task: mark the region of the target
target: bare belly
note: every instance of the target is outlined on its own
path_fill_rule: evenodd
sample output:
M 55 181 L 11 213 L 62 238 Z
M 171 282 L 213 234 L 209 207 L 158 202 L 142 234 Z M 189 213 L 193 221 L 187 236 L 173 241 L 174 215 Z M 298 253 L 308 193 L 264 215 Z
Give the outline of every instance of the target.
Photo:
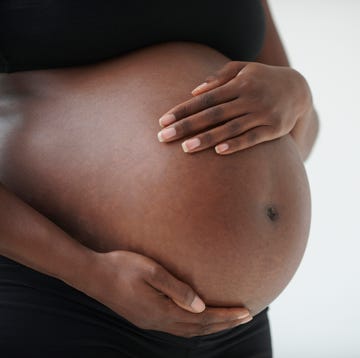
M 181 146 L 182 140 L 162 144 L 157 140 L 158 118 L 173 106 L 191 98 L 190 91 L 230 59 L 202 44 L 177 42 L 149 47 L 101 64 L 77 68 L 25 72 L 3 75 L 0 79 L 0 179 L 3 184 L 86 246 L 102 252 L 118 249 L 127 249 L 152 257 L 181 279 L 189 283 L 209 305 L 220 306 L 246 305 L 254 315 L 261 311 L 282 291 L 296 271 L 305 250 L 310 224 L 310 194 L 305 170 L 294 142 L 290 136 L 264 143 L 243 151 L 226 156 L 217 155 L 213 148 L 193 154 L 183 153 Z

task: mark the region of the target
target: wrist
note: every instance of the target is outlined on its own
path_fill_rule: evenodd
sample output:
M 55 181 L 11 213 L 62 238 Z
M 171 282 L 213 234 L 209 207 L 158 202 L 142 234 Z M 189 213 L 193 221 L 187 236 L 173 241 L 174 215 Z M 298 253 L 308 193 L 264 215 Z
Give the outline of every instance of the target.
M 83 246 L 76 256 L 72 261 L 71 265 L 66 272 L 61 278 L 65 283 L 85 293 L 91 292 L 94 281 L 93 276 L 93 272 L 95 269 L 96 264 L 100 255 L 101 254 L 85 246 Z
M 73 286 L 84 293 L 93 298 L 100 300 L 104 293 L 103 290 L 105 280 L 111 285 L 115 280 L 119 273 L 119 255 L 126 251 L 120 250 L 105 252 L 99 252 L 90 250 L 85 255 L 84 253 L 83 261 L 79 266 L 77 274 L 73 276 Z M 116 266 L 118 269 L 114 270 Z M 114 265 L 115 261 L 117 265 Z

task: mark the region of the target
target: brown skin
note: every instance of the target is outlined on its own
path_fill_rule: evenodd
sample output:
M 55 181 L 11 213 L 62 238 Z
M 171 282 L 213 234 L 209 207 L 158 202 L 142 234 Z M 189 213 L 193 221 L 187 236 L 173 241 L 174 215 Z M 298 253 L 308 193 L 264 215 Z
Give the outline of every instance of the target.
M 35 176 L 23 174 L 16 169 L 18 162 L 24 160 L 19 169 L 37 170 L 46 157 L 46 152 L 41 151 L 30 159 L 27 155 L 36 151 L 36 143 L 31 144 L 29 150 L 19 156 L 15 154 L 23 148 L 27 136 L 31 136 L 32 119 L 29 113 L 35 107 L 35 115 L 39 109 L 37 100 L 43 98 L 41 90 L 50 105 L 49 117 L 54 116 L 53 121 L 44 114 L 45 122 L 34 130 L 39 133 L 50 125 L 53 138 L 48 135 L 41 136 L 45 146 L 48 139 L 55 144 L 58 134 L 52 125 L 59 119 L 55 116 L 65 108 L 53 104 L 54 89 L 61 101 L 76 90 L 82 91 L 83 80 L 80 74 L 84 71 L 76 68 L 51 71 L 38 71 L 0 76 L 0 95 L 2 99 L 0 110 L 0 162 L 3 167 L 9 162 L 9 167 L 1 170 L 1 177 L 6 186 L 0 186 L 0 253 L 31 268 L 62 280 L 71 286 L 95 298 L 100 302 L 113 308 L 116 312 L 133 321 L 141 328 L 156 329 L 186 337 L 209 334 L 250 321 L 248 309 L 241 307 L 210 307 L 193 309 L 191 305 L 196 295 L 193 288 L 166 270 L 164 266 L 146 256 L 123 250 L 113 250 L 109 253 L 101 253 L 78 242 L 65 230 L 54 224 L 55 220 L 41 211 L 19 192 L 24 189 L 28 199 L 36 196 L 35 192 L 42 189 L 43 183 L 36 181 L 30 191 L 26 188 Z M 52 169 L 60 159 L 61 149 L 55 160 L 45 164 L 45 178 L 55 175 Z M 15 156 L 9 155 L 7 145 L 19 132 L 19 140 L 14 142 Z M 56 190 L 56 184 L 53 180 L 49 186 L 61 198 L 70 182 L 61 189 Z M 85 71 L 85 80 L 92 72 L 93 80 L 97 80 L 96 69 L 91 67 Z M 75 108 L 84 107 L 84 112 L 89 106 L 88 99 L 84 102 L 76 100 Z M 70 79 L 69 88 L 62 94 L 62 85 Z M 91 143 L 90 147 L 100 147 L 103 139 L 99 138 L 97 143 Z M 65 148 L 62 152 L 66 156 L 75 154 Z M 74 140 L 91 140 L 90 135 Z M 16 125 L 18 119 L 25 118 L 21 126 Z M 96 187 L 102 188 L 101 178 Z M 8 171 L 13 173 L 13 177 L 6 176 Z M 81 200 L 73 197 L 75 203 Z M 79 184 L 84 190 L 84 182 Z M 162 85 L 165 92 L 168 86 Z M 119 136 L 116 140 L 122 142 Z M 129 288 L 123 291 L 124 286 Z M 134 101 L 138 102 L 136 95 Z
M 275 139 L 290 133 L 297 144 L 303 160 L 307 159 L 316 138 L 319 124 L 316 112 L 313 106 L 311 92 L 304 77 L 298 72 L 290 67 L 286 54 L 272 19 L 267 2 L 263 1 L 266 17 L 266 23 L 267 29 L 262 50 L 258 57 L 257 62 L 230 61 L 214 74 L 207 77 L 204 83 L 195 88 L 192 93 L 195 97 L 170 109 L 164 115 L 173 114 L 174 118 L 165 122 L 160 117 L 159 124 L 167 129 L 158 133 L 160 142 L 169 142 L 193 135 L 182 143 L 183 151 L 193 153 L 215 146 L 216 153 L 223 155 L 230 154 L 250 147 L 263 142 Z M 220 152 L 220 144 L 227 144 L 228 148 Z M 193 140 L 196 146 L 189 146 Z M 169 127 L 176 131 L 168 131 Z M 171 137 L 165 135 L 170 132 Z M 194 138 L 200 140 L 195 143 Z
M 188 311 L 195 294 L 190 287 L 173 276 L 162 266 L 153 260 L 137 253 L 124 250 L 117 250 L 101 254 L 97 261 L 97 272 L 100 276 L 101 285 L 92 291 L 87 287 L 86 292 L 139 327 L 145 329 L 160 330 L 176 335 L 186 337 L 209 334 L 245 323 L 253 319 L 246 308 L 224 308 L 207 307 L 203 312 L 195 314 Z M 100 288 L 106 291 L 99 291 Z M 103 292 L 108 292 L 105 296 Z M 177 306 L 173 301 L 177 302 Z
M 213 150 L 203 151 L 195 156 L 184 154 L 177 142 L 164 145 L 156 141 L 157 119 L 164 110 L 190 97 L 190 91 L 206 74 L 225 64 L 229 59 L 213 49 L 199 44 L 172 43 L 149 48 L 96 65 L 77 68 L 14 74 L 8 77 L 8 95 L 12 94 L 9 111 L 15 110 L 14 119 L 0 122 L 0 129 L 10 133 L 0 144 L 0 180 L 17 195 L 63 228 L 71 237 L 98 252 L 121 250 L 131 251 L 153 259 L 178 279 L 186 283 L 203 299 L 207 306 L 228 307 L 246 306 L 254 316 L 280 292 L 297 266 L 304 247 L 309 222 L 309 195 L 303 165 L 293 139 L 288 135 L 227 156 L 219 156 Z M 91 278 L 103 300 L 109 300 L 102 264 Z M 114 301 L 123 302 L 118 292 L 113 289 Z M 276 207 L 279 215 L 272 220 L 272 206 Z M 125 317 L 133 315 L 131 305 L 128 312 L 121 311 Z M 169 91 L 170 83 L 178 84 Z M 15 93 L 23 95 L 16 100 Z
M 189 313 L 200 311 L 190 306 L 196 295 L 192 288 L 174 277 L 164 268 L 150 258 L 129 251 L 119 250 L 101 254 L 90 249 L 76 241 L 52 222 L 8 191 L 1 184 L 0 189 L 0 250 L 1 254 L 38 271 L 57 278 L 103 303 L 135 324 L 142 328 L 160 330 L 186 337 L 211 333 L 244 323 L 249 320 L 248 310 L 244 308 L 208 308 L 200 313 Z M 177 302 L 182 309 L 170 302 L 169 298 Z
M 1 236 L 0 247 L 0 253 L 37 270 L 58 278 L 92 296 L 135 322 L 141 327 L 157 329 L 188 337 L 194 335 L 209 334 L 248 321 L 248 318 L 235 319 L 239 316 L 243 317 L 248 312 L 243 308 L 218 308 L 208 307 L 201 313 L 194 314 L 190 305 L 196 295 L 192 288 L 171 275 L 166 269 L 150 258 L 124 250 L 119 250 L 108 253 L 98 253 L 89 249 L 75 241 L 70 236 L 49 220 L 1 186 L 0 195 L 0 215 L 1 219 L 0 232 Z M 119 287 L 127 286 L 129 290 L 114 290 L 114 280 L 119 281 Z M 177 301 L 178 307 L 172 303 Z M 114 294 L 109 298 L 109 292 Z M 144 321 L 145 316 L 149 321 Z M 5 107 L 4 115 L 7 115 Z

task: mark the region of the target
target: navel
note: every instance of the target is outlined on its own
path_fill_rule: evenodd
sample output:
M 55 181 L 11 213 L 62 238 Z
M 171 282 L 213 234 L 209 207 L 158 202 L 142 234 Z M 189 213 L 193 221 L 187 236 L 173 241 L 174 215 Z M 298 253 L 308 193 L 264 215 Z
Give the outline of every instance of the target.
M 279 214 L 277 209 L 274 205 L 270 205 L 266 207 L 266 214 L 271 221 L 277 221 L 279 218 Z

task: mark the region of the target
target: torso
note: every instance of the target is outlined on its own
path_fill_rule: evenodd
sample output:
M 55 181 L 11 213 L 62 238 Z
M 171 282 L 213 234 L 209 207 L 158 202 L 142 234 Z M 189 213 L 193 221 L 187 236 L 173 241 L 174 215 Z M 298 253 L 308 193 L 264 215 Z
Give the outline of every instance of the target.
M 181 141 L 162 143 L 157 140 L 158 118 L 172 107 L 190 98 L 190 91 L 230 59 L 215 50 L 202 44 L 177 42 L 148 47 L 110 61 L 80 68 L 33 71 L 2 75 L 0 79 L 0 179 L 4 185 L 88 247 L 101 252 L 119 249 L 132 250 L 153 258 L 191 285 L 209 305 L 230 306 L 244 304 L 255 314 L 262 310 L 282 291 L 296 271 L 305 250 L 310 224 L 310 194 L 305 170 L 293 139 L 288 135 L 227 156 L 216 154 L 213 148 L 192 154 L 182 152 Z

